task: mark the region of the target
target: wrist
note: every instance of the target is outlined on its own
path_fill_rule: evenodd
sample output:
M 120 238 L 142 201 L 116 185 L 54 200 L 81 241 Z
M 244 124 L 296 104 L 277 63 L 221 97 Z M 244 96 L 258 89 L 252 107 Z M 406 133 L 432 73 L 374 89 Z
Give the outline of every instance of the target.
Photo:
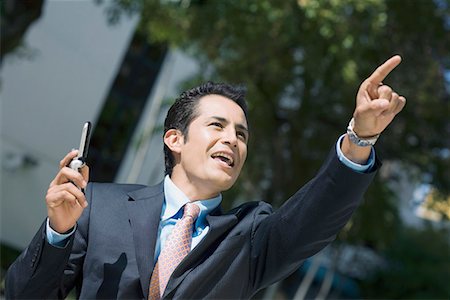
M 65 224 L 57 225 L 57 221 L 56 224 L 52 220 L 52 219 L 49 215 L 48 220 L 49 220 L 48 225 L 54 232 L 64 235 L 64 234 L 68 234 L 73 231 L 73 230 L 76 225 L 76 223 L 74 224 Z
M 71 235 L 75 232 L 76 228 L 76 226 L 70 231 L 62 234 L 56 231 L 50 226 L 50 222 L 49 218 L 47 218 L 46 231 L 46 237 L 49 244 L 58 248 L 65 248 L 68 242 Z
M 362 136 L 356 133 L 355 130 L 355 125 L 354 118 L 352 118 L 349 123 L 347 129 L 347 135 L 350 141 L 351 142 L 356 145 L 360 147 L 364 147 L 373 146 L 376 142 L 379 137 L 379 134 L 374 135 L 370 136 Z
M 359 146 L 351 141 L 348 135 L 349 134 L 346 134 L 343 139 L 341 146 L 341 150 L 344 156 L 351 161 L 358 164 L 366 164 L 370 156 L 372 150 L 372 146 Z

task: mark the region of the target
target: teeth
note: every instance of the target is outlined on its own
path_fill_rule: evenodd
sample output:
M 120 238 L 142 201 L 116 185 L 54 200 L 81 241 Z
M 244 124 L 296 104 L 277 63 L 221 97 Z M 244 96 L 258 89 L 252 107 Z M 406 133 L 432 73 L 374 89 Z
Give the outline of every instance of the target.
M 226 159 L 229 166 L 233 166 L 234 162 L 233 158 L 229 155 L 225 153 L 221 152 L 219 152 L 212 155 L 213 158 L 219 157 L 222 157 Z

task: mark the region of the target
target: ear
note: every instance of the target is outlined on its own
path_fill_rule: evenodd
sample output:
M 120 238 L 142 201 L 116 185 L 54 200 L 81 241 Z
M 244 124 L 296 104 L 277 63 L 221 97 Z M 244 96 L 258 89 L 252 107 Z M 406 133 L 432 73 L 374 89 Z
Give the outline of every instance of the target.
M 184 144 L 184 137 L 181 132 L 180 130 L 174 129 L 169 129 L 164 135 L 164 142 L 167 147 L 173 152 L 176 153 L 180 153 L 181 151 L 181 145 Z

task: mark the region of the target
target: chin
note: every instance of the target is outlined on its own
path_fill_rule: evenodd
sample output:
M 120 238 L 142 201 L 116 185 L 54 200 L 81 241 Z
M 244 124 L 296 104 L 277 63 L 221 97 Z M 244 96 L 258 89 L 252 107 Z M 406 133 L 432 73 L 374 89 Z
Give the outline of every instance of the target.
M 228 190 L 233 187 L 236 181 L 236 178 L 230 178 L 230 179 L 223 182 L 221 182 L 220 186 L 223 192 L 224 191 Z
M 234 185 L 234 181 L 233 183 L 221 186 L 220 188 L 222 192 L 229 190 Z
M 220 176 L 215 176 L 212 178 L 211 179 L 212 184 L 216 186 L 221 191 L 225 191 L 229 189 L 233 186 L 236 181 L 236 178 L 233 177 L 228 175 L 220 174 Z

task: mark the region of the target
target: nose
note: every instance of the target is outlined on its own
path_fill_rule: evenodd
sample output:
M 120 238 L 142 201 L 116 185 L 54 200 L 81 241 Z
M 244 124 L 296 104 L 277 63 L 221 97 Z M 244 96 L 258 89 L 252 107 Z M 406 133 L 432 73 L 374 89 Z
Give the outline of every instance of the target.
M 238 143 L 237 135 L 236 131 L 234 129 L 224 130 L 224 135 L 222 139 L 222 142 L 233 147 L 237 147 L 237 141 Z

